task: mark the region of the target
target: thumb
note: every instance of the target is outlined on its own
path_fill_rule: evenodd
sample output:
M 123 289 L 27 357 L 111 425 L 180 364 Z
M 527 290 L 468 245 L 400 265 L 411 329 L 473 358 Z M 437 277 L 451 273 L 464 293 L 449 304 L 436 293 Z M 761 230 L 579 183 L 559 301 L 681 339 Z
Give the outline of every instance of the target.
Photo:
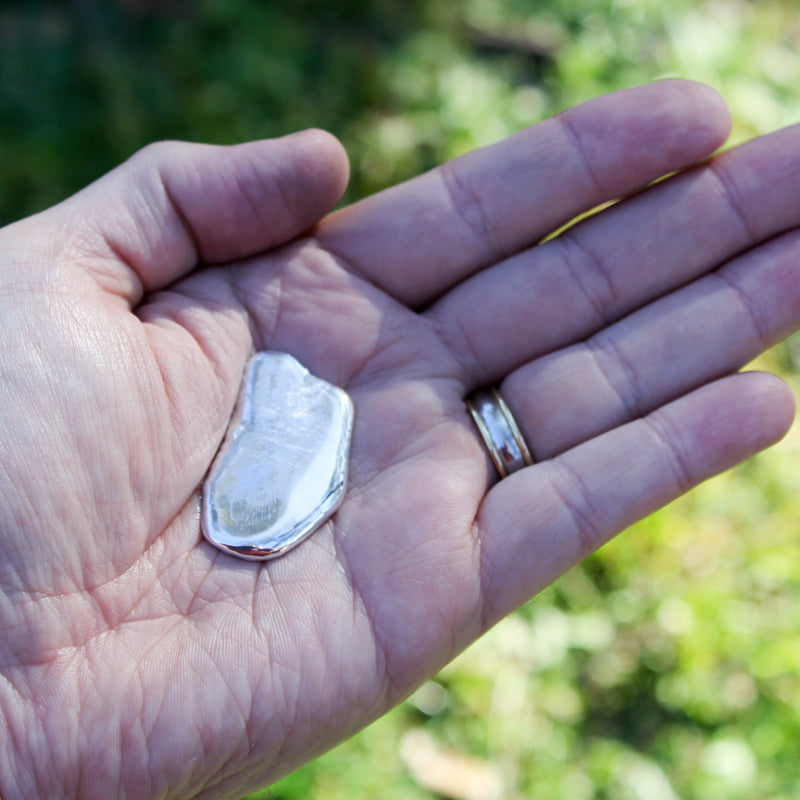
M 51 243 L 60 242 L 70 261 L 82 263 L 104 288 L 136 305 L 143 293 L 163 288 L 203 263 L 218 263 L 244 258 L 291 240 L 313 225 L 339 201 L 349 176 L 346 155 L 336 139 L 323 131 L 310 130 L 275 139 L 224 147 L 166 141 L 145 147 L 120 166 L 60 205 L 11 227 L 25 239 L 25 224 L 42 224 L 48 216 Z

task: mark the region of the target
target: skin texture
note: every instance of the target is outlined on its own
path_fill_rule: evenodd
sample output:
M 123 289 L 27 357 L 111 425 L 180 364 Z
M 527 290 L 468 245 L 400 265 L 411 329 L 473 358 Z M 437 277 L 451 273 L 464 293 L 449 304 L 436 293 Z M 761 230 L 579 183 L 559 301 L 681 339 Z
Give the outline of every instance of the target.
M 800 129 L 783 131 L 691 168 L 723 144 L 730 122 L 723 104 L 711 89 L 673 80 L 601 98 L 327 217 L 346 185 L 347 159 L 332 136 L 315 131 L 227 148 L 173 143 L 155 145 L 59 206 L 0 231 L 0 400 L 5 411 L 0 451 L 0 794 L 4 798 L 235 798 L 299 766 L 381 715 L 494 623 L 629 524 L 783 436 L 795 409 L 788 389 L 772 375 L 732 373 L 800 323 Z M 318 376 L 348 389 L 356 408 L 349 493 L 337 516 L 290 554 L 265 565 L 234 560 L 199 540 L 198 488 L 224 434 L 248 355 L 263 348 L 289 351 Z M 499 483 L 462 402 L 466 393 L 497 381 L 540 463 Z M 540 245 L 573 217 L 622 196 L 630 196 Z M 657 177 L 683 172 L 642 192 Z

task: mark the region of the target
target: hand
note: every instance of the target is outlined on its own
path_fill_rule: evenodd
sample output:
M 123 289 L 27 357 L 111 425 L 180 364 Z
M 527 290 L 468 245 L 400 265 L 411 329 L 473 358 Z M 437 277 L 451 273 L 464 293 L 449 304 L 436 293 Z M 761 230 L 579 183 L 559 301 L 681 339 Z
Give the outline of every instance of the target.
M 729 117 L 715 94 L 692 83 L 666 82 L 602 98 L 325 218 L 347 180 L 345 157 L 333 139 L 317 131 L 229 148 L 164 143 L 148 149 L 73 198 L 0 233 L 3 433 L 0 444 L 0 794 L 5 798 L 236 797 L 299 766 L 383 713 L 505 614 L 622 529 L 703 480 L 777 440 L 791 423 L 794 402 L 784 384 L 769 375 L 732 373 L 800 323 L 799 130 L 788 130 L 740 148 L 635 195 L 651 181 L 707 157 L 727 136 Z M 314 373 L 349 390 L 356 409 L 348 496 L 337 515 L 300 547 L 267 565 L 238 561 L 199 541 L 198 487 L 228 425 L 244 363 L 254 348 L 289 351 Z M 462 401 L 471 390 L 497 382 L 540 463 L 499 482 Z M 543 244 L 536 244 L 578 215 L 627 194 L 632 195 Z

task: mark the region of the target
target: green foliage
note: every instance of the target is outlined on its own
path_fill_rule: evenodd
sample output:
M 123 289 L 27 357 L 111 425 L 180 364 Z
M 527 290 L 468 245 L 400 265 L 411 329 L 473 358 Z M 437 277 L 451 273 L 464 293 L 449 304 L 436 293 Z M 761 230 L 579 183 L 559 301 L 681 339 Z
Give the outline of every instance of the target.
M 800 16 L 792 0 L 671 0 L 362 0 L 270 2 L 251 0 L 73 0 L 69 3 L 13 0 L 0 5 L 0 223 L 38 210 L 70 194 L 153 139 L 176 138 L 224 143 L 278 135 L 313 125 L 330 129 L 344 141 L 353 161 L 353 200 L 597 94 L 674 74 L 711 82 L 733 107 L 736 140 L 778 127 L 800 117 Z M 474 775 L 475 798 L 504 798 L 775 800 L 800 796 L 800 565 L 795 534 L 800 513 L 800 436 L 796 431 L 782 445 L 639 524 L 501 624 L 398 709 L 334 751 L 258 795 L 276 800 L 386 798 L 464 797 L 456 775 Z M 794 381 L 798 371 L 797 341 L 789 341 L 764 361 Z M 424 754 L 455 774 L 450 788 L 432 783 L 418 763 Z

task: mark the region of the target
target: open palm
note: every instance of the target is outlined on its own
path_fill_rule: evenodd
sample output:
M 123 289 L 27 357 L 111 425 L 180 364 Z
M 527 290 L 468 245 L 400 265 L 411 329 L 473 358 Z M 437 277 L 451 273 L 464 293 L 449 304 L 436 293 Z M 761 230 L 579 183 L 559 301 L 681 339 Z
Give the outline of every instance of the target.
M 602 98 L 328 217 L 346 181 L 346 162 L 336 141 L 318 131 L 225 149 L 172 143 L 149 148 L 75 197 L 0 233 L 0 394 L 5 412 L 0 457 L 0 789 L 1 797 L 235 797 L 300 765 L 380 715 L 505 614 L 630 523 L 782 436 L 794 406 L 784 385 L 769 375 L 732 373 L 800 322 L 800 196 L 800 131 L 785 130 L 633 195 L 654 180 L 706 158 L 727 135 L 728 116 L 714 93 L 692 83 L 668 82 Z M 356 409 L 348 494 L 335 517 L 291 554 L 265 565 L 233 559 L 199 540 L 199 486 L 224 434 L 246 361 L 255 349 L 291 352 L 315 374 L 348 389 Z M 465 394 L 497 382 L 540 463 L 499 482 L 464 407 Z M 555 238 L 539 243 L 579 214 L 631 194 Z

